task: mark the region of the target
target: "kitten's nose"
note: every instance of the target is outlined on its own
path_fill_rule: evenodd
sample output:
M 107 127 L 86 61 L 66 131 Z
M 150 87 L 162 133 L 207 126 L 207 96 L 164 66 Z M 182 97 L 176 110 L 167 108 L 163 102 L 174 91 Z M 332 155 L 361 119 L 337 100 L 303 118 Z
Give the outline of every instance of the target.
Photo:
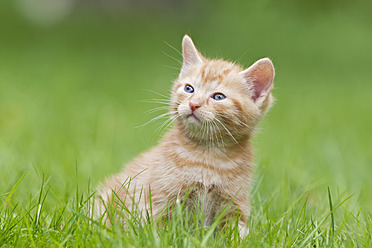
M 194 110 L 198 108 L 202 106 L 198 103 L 190 101 L 189 104 L 191 110 L 194 111 L 196 111 Z

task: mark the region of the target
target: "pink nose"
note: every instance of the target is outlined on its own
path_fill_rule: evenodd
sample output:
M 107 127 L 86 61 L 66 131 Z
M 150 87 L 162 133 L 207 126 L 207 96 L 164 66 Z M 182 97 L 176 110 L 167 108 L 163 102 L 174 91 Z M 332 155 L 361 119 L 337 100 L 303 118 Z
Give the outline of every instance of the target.
M 191 110 L 194 111 L 196 111 L 194 110 L 198 108 L 202 106 L 198 103 L 192 102 L 190 100 L 189 105 Z

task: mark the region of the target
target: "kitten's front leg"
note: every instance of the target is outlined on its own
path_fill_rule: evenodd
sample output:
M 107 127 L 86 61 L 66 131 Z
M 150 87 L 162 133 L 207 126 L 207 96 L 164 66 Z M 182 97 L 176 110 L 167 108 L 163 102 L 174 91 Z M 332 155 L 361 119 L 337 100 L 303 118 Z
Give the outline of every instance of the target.
M 238 222 L 238 229 L 240 238 L 245 238 L 249 233 L 249 228 L 247 224 L 249 214 L 249 210 L 243 211 L 243 209 L 249 209 L 247 202 L 243 202 L 247 204 L 239 204 L 238 206 L 238 202 L 235 202 L 235 207 L 234 214 L 236 217 L 237 215 L 239 219 Z
M 239 231 L 239 234 L 240 238 L 244 239 L 249 233 L 249 227 L 245 224 L 247 223 L 241 222 L 239 221 L 238 227 Z
M 235 221 L 238 215 L 239 216 L 238 225 L 238 230 L 240 238 L 245 238 L 249 233 L 249 228 L 247 224 L 246 223 L 246 219 L 243 215 L 242 217 L 242 211 L 238 209 L 237 210 L 233 210 L 225 216 L 223 222 L 222 221 L 222 226 L 225 226 L 229 221 L 235 222 Z

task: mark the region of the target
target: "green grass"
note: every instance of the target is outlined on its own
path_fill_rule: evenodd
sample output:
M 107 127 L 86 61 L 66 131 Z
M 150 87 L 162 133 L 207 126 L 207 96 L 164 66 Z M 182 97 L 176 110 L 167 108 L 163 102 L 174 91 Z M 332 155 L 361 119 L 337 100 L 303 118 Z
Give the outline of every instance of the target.
M 10 2 L 2 1 L 0 7 L 0 246 L 11 247 L 96 247 L 143 247 L 224 247 L 229 246 L 278 247 L 371 247 L 372 201 L 371 195 L 372 155 L 371 128 L 372 124 L 371 43 L 369 2 L 350 3 L 307 4 L 301 5 L 291 0 L 280 6 L 275 2 L 200 4 L 194 3 L 183 10 L 113 13 L 79 9 L 67 19 L 51 27 L 37 27 L 19 15 Z M 247 66 L 263 56 L 271 56 L 277 69 L 274 94 L 277 102 L 262 122 L 254 139 L 256 154 L 255 184 L 252 190 L 252 213 L 249 221 L 250 233 L 243 241 L 236 236 L 234 225 L 224 230 L 205 229 L 187 222 L 186 214 L 179 205 L 166 225 L 145 224 L 140 226 L 136 218 L 130 219 L 128 228 L 124 229 L 118 224 L 107 228 L 99 222 L 90 220 L 89 200 L 99 182 L 121 169 L 124 164 L 141 152 L 156 144 L 162 132 L 155 132 L 161 122 L 135 129 L 156 115 L 144 112 L 158 106 L 143 101 L 159 97 L 152 90 L 167 95 L 180 65 L 170 57 L 180 60 L 180 55 L 163 41 L 179 49 L 181 39 L 184 33 L 190 33 L 199 49 L 209 56 L 236 60 Z

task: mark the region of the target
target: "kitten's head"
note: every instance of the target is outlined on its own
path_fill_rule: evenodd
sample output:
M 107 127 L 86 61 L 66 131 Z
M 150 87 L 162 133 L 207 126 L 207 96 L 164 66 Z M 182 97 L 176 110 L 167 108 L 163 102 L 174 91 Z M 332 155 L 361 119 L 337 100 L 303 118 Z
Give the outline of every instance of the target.
M 274 68 L 271 60 L 267 58 L 261 59 L 248 68 L 244 69 L 233 63 L 221 60 L 210 60 L 205 58 L 198 52 L 189 36 L 185 35 L 182 42 L 183 52 L 183 64 L 180 74 L 173 87 L 171 108 L 177 121 L 177 125 L 185 134 L 191 138 L 202 141 L 212 141 L 223 144 L 229 141 L 235 142 L 250 135 L 252 131 L 259 121 L 269 108 L 273 100 L 271 93 L 271 89 L 273 88 Z

